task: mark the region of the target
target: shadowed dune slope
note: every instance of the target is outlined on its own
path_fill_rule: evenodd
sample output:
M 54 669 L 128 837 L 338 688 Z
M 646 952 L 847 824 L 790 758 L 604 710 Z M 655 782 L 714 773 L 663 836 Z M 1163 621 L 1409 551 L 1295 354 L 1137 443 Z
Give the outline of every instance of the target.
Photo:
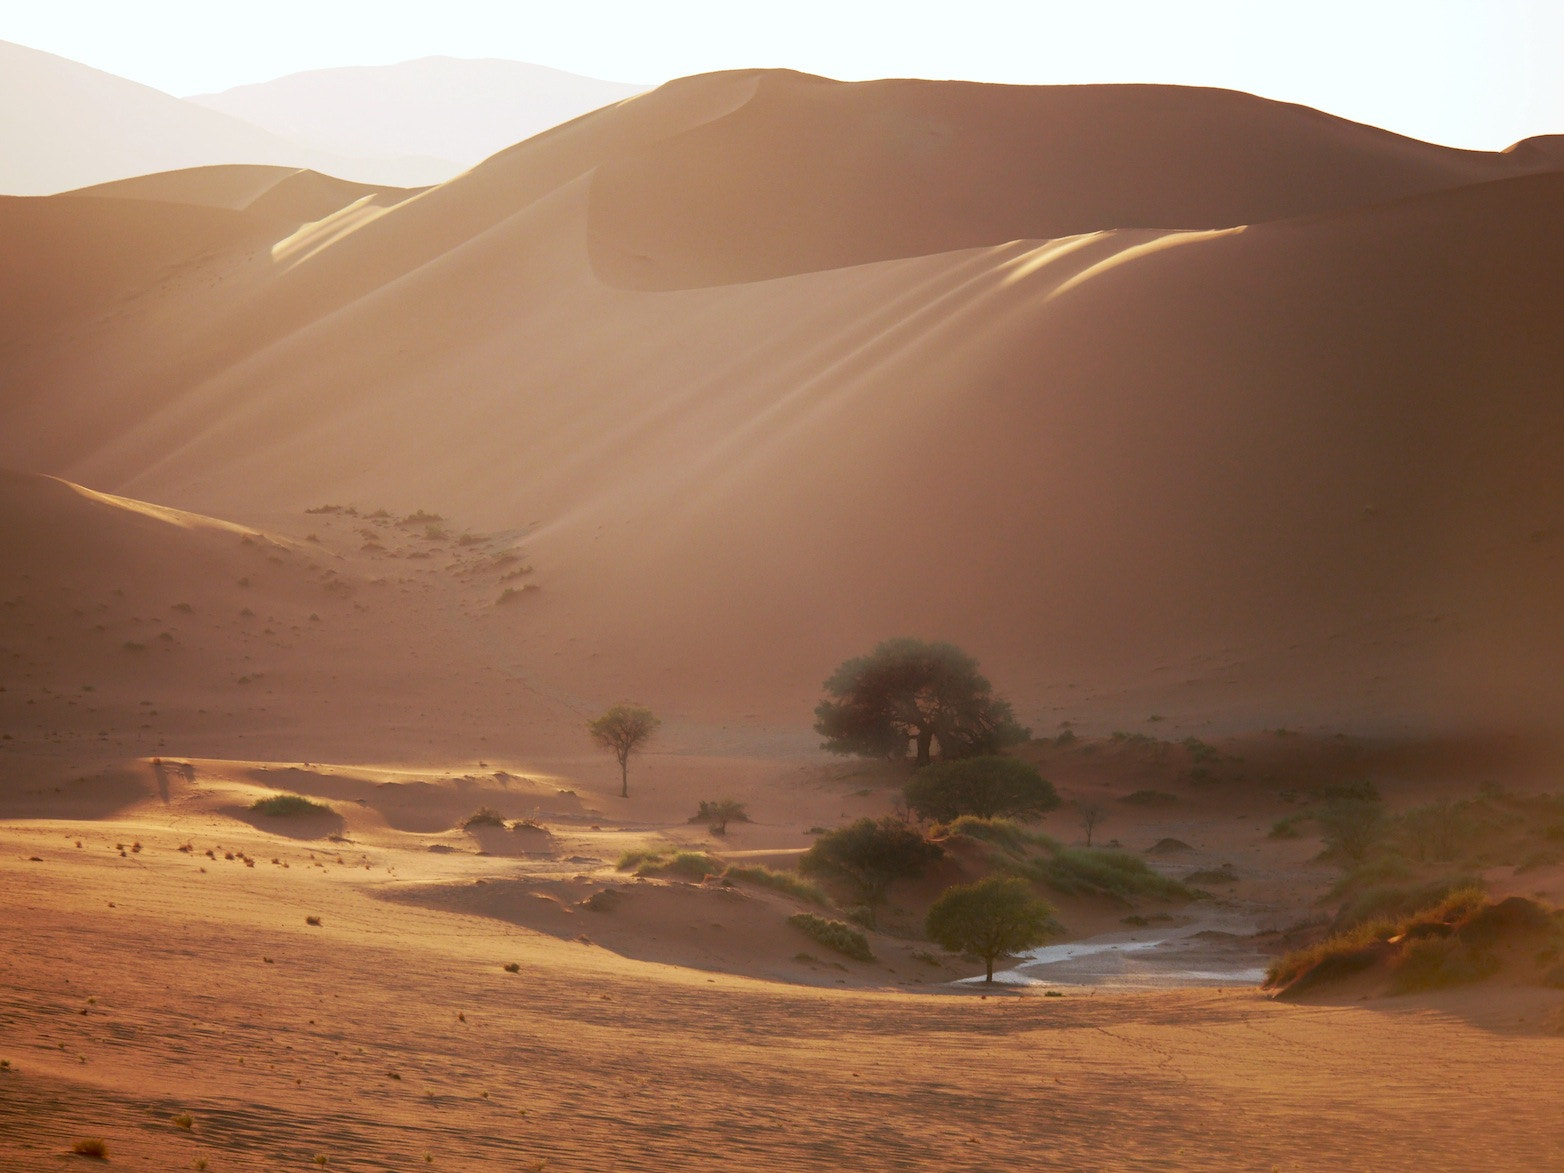
M 551 575 L 523 626 L 494 640 L 553 686 L 604 703 L 626 696 L 715 718 L 805 723 L 820 680 L 841 659 L 890 634 L 941 636 L 969 647 L 1031 722 L 1163 713 L 1383 727 L 1449 722 L 1551 726 L 1563 619 L 1554 585 L 1564 556 L 1564 486 L 1560 486 L 1564 174 L 1520 175 L 1514 158 L 1447 151 L 1242 95 L 1150 87 L 1034 91 L 937 83 L 840 84 L 758 72 L 687 79 L 531 140 L 452 181 L 349 223 L 214 253 L 196 281 L 160 285 L 115 314 L 82 311 L 71 330 L 19 346 L 6 374 L 21 426 L 0 437 L 0 461 L 245 520 L 335 500 L 454 512 L 483 527 L 524 529 Z M 816 152 L 777 195 L 749 183 L 792 143 Z M 695 178 L 707 184 L 704 238 L 678 208 Z M 95 206 L 78 199 L 57 213 L 108 233 Z

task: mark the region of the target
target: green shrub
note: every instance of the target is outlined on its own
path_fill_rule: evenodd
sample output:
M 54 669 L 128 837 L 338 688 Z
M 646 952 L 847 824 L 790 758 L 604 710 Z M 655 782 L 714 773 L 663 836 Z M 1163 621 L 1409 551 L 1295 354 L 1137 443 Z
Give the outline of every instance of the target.
M 798 913 L 788 919 L 788 924 L 799 929 L 816 942 L 855 960 L 869 962 L 874 960 L 864 934 L 840 921 L 828 920 L 809 913 Z
M 926 934 L 948 951 L 971 953 L 985 960 L 986 982 L 992 982 L 995 959 L 1040 945 L 1061 930 L 1050 906 L 1034 896 L 1029 885 L 1019 877 L 991 875 L 974 884 L 948 887 L 932 905 L 926 917 Z
M 830 902 L 823 891 L 816 885 L 790 872 L 775 870 L 761 866 L 748 866 L 732 865 L 723 874 L 723 878 L 767 887 L 804 901 L 829 908 Z
M 271 817 L 298 817 L 328 814 L 334 813 L 329 806 L 315 802 L 301 796 L 289 794 L 281 794 L 257 800 L 248 809 L 253 813 Z
M 859 888 L 866 904 L 872 908 L 883 900 L 890 883 L 898 878 L 919 876 L 943 856 L 942 847 L 926 839 L 916 828 L 899 819 L 887 817 L 877 821 L 867 817 L 822 835 L 801 857 L 800 870 L 809 875 L 836 876 L 848 880 Z
M 1061 800 L 1051 784 L 1040 776 L 1036 769 L 1019 759 L 997 755 L 984 755 L 952 761 L 944 761 L 921 768 L 904 786 L 904 794 L 910 809 L 925 818 L 946 822 L 961 816 L 1034 818 L 1059 807 Z

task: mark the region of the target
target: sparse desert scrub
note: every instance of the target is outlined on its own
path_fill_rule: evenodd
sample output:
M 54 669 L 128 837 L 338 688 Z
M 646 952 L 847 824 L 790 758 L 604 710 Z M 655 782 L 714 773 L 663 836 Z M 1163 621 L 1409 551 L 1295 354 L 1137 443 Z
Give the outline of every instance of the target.
M 463 820 L 462 825 L 463 829 L 471 829 L 479 827 L 492 827 L 504 829 L 506 825 L 504 817 L 494 808 L 485 806 L 477 809 Z
M 750 820 L 744 804 L 731 799 L 713 801 L 701 800 L 697 813 L 688 820 L 691 823 L 707 823 L 714 835 L 725 835 L 729 822 L 749 822 Z
M 818 886 L 790 872 L 780 871 L 757 865 L 732 865 L 723 874 L 722 879 L 764 886 L 801 900 L 828 908 L 832 902 Z
M 1029 848 L 1058 849 L 1057 841 L 1042 833 L 1029 831 L 1008 818 L 982 818 L 970 815 L 965 815 L 950 822 L 945 829 L 946 834 L 972 838 L 996 845 L 1013 855 L 1023 855 Z
M 1143 860 L 1123 852 L 1109 849 L 1060 847 L 1051 854 L 1028 861 L 1017 869 L 1063 894 L 1099 894 L 1127 902 L 1137 897 L 1170 901 L 1185 901 L 1195 899 L 1197 894 L 1185 885 L 1152 870 Z
M 787 923 L 803 932 L 818 943 L 856 960 L 868 962 L 874 959 L 866 938 L 863 933 L 840 921 L 828 920 L 809 913 L 799 913 L 789 918 Z
M 1004 852 L 994 860 L 999 868 L 1043 883 L 1064 895 L 1099 894 L 1126 901 L 1136 897 L 1164 900 L 1192 900 L 1197 894 L 1190 888 L 1151 869 L 1143 860 L 1124 852 L 1099 848 L 1067 848 L 1047 835 L 1029 831 L 1006 819 L 985 820 L 967 817 L 955 821 L 946 829 L 949 834 L 990 843 Z
M 257 800 L 248 809 L 253 813 L 271 817 L 299 817 L 334 813 L 330 807 L 297 795 L 287 794 L 281 794 Z
M 106 1160 L 108 1156 L 108 1147 L 106 1141 L 101 1138 L 81 1138 L 74 1141 L 70 1150 L 73 1154 L 101 1160 Z
M 1395 955 L 1395 946 L 1406 942 L 1448 936 L 1488 905 L 1486 895 L 1478 888 L 1464 888 L 1450 892 L 1436 903 L 1405 917 L 1378 916 L 1333 934 L 1312 945 L 1286 954 L 1267 969 L 1265 987 L 1299 990 L 1355 974 Z M 1431 960 L 1432 952 L 1422 951 L 1425 955 L 1414 963 L 1411 980 L 1424 980 L 1436 967 Z
M 621 871 L 634 870 L 637 876 L 677 876 L 696 881 L 723 874 L 726 866 L 723 861 L 714 856 L 699 851 L 676 851 L 665 849 L 640 849 L 624 853 L 616 866 Z
M 193 1119 L 191 1115 L 187 1113 L 181 1113 L 171 1118 L 171 1123 L 177 1127 L 185 1130 L 189 1130 L 193 1128 Z

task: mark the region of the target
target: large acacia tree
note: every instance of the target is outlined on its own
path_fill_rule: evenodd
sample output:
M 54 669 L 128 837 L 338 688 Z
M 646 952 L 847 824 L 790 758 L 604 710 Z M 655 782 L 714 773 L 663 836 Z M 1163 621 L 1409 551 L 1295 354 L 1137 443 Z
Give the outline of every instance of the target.
M 934 746 L 944 760 L 989 753 L 1028 736 L 1016 722 L 1009 703 L 993 695 L 991 683 L 977 671 L 977 661 L 951 644 L 902 638 L 883 641 L 869 655 L 846 661 L 823 685 L 829 696 L 817 705 L 815 729 L 824 737 L 823 748 L 846 755 L 902 757 L 913 745 L 918 766 L 929 764 Z

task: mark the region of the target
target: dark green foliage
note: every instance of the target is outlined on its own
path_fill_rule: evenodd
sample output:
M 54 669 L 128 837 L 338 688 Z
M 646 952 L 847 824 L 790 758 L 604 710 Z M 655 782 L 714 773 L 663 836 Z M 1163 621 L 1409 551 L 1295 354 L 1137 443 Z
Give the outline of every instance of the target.
M 855 960 L 869 962 L 875 960 L 863 933 L 840 921 L 828 920 L 809 913 L 799 913 L 790 917 L 787 923 L 800 930 L 817 942 Z
M 870 908 L 881 902 L 890 883 L 896 879 L 917 877 L 944 855 L 939 845 L 928 841 L 918 830 L 902 820 L 886 817 L 879 820 L 863 818 L 848 826 L 831 831 L 817 839 L 800 860 L 800 870 L 809 875 L 844 878 L 856 885 Z
M 903 787 L 909 808 L 924 818 L 948 822 L 966 814 L 989 820 L 1000 816 L 1025 819 L 1034 818 L 1057 808 L 1061 802 L 1052 785 L 1031 766 L 1017 759 L 992 754 L 932 764 L 918 771 Z
M 638 749 L 650 739 L 660 725 L 660 720 L 647 708 L 629 704 L 621 704 L 612 707 L 586 725 L 589 734 L 599 745 L 613 752 L 621 768 L 622 782 L 621 797 L 628 797 L 627 767 L 630 754 Z
M 992 982 L 994 962 L 999 957 L 1040 945 L 1060 931 L 1050 906 L 1033 895 L 1029 885 L 1018 877 L 992 875 L 974 884 L 949 887 L 931 906 L 924 925 L 928 936 L 948 951 L 976 954 L 985 961 L 987 982 Z
M 817 704 L 815 729 L 825 738 L 822 747 L 836 753 L 900 758 L 914 742 L 917 764 L 928 765 L 935 743 L 943 760 L 988 754 L 1029 736 L 1016 722 L 1009 703 L 994 696 L 989 681 L 978 673 L 976 661 L 953 645 L 902 638 L 882 642 L 869 655 L 846 661 L 823 685 L 830 697 Z
M 325 815 L 333 813 L 330 807 L 297 795 L 282 794 L 255 801 L 249 809 L 253 813 L 271 817 L 299 817 L 317 815 Z

